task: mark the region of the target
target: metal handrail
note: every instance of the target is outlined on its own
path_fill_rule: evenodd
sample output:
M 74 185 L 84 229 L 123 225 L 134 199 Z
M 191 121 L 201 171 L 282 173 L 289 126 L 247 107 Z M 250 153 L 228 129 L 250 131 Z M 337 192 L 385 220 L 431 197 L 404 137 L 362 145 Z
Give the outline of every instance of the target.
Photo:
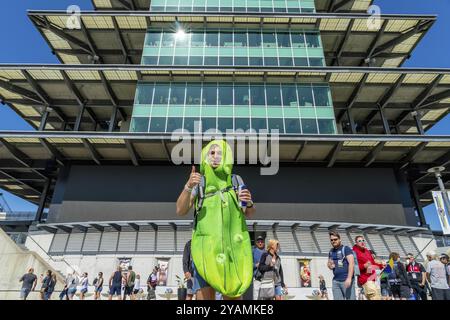
M 58 261 L 56 260 L 44 250 L 40 244 L 30 235 L 28 235 L 28 239 L 29 238 L 44 252 L 46 256 L 50 258 L 50 260 L 51 260 L 56 263 L 61 261 L 65 263 L 71 270 L 78 275 L 78 273 L 75 268 L 71 265 L 63 258 L 62 259 Z

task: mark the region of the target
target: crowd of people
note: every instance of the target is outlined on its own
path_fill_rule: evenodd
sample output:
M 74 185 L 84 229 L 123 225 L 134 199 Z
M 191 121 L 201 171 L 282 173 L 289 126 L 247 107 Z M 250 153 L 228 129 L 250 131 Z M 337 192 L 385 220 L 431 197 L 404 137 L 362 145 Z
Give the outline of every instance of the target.
M 331 247 L 328 256 L 327 266 L 333 274 L 331 287 L 333 300 L 355 300 L 359 299 L 376 300 L 427 300 L 430 295 L 433 300 L 450 300 L 450 266 L 448 254 L 437 255 L 434 251 L 428 252 L 426 266 L 418 262 L 413 254 L 408 253 L 403 261 L 398 253 L 392 252 L 387 261 L 379 258 L 374 251 L 367 249 L 365 237 L 361 235 L 355 238 L 355 244 L 352 248 L 343 244 L 339 232 L 329 232 Z M 281 256 L 279 256 L 280 244 L 278 240 L 270 239 L 266 242 L 260 235 L 256 240 L 253 250 L 253 281 L 252 286 L 243 298 L 250 300 L 282 300 L 288 292 L 284 279 Z M 156 299 L 156 287 L 158 283 L 158 266 L 154 267 L 147 280 L 147 295 L 141 287 L 141 276 L 135 272 L 131 266 L 124 272 L 119 265 L 106 281 L 101 271 L 92 282 L 94 300 L 100 300 L 102 292 L 106 286 L 109 301 L 115 298 L 119 300 Z M 56 275 L 50 270 L 38 279 L 31 267 L 28 272 L 21 277 L 22 286 L 20 295 L 23 300 L 40 284 L 39 294 L 42 300 L 50 300 L 57 282 Z M 202 289 L 210 286 L 196 273 L 190 250 L 192 241 L 188 241 L 185 246 L 182 261 L 187 290 L 186 300 L 202 300 L 202 295 L 197 293 Z M 59 299 L 73 300 L 77 292 L 80 300 L 85 300 L 90 285 L 88 272 L 83 272 L 80 277 L 77 273 L 70 273 L 66 276 L 63 289 L 59 295 Z M 320 274 L 318 295 L 323 299 L 329 299 L 325 278 Z
M 333 272 L 332 291 L 334 300 L 356 300 L 355 283 L 358 287 L 360 292 L 359 298 L 370 300 L 427 300 L 429 293 L 433 300 L 450 300 L 450 271 L 449 256 L 444 253 L 439 256 L 433 251 L 428 252 L 426 267 L 417 261 L 412 253 L 408 253 L 403 262 L 398 253 L 394 252 L 390 253 L 388 261 L 380 259 L 375 252 L 367 248 L 364 236 L 360 235 L 355 238 L 355 245 L 351 248 L 342 244 L 340 235 L 336 232 L 329 232 L 330 240 L 332 247 L 330 251 L 327 266 Z

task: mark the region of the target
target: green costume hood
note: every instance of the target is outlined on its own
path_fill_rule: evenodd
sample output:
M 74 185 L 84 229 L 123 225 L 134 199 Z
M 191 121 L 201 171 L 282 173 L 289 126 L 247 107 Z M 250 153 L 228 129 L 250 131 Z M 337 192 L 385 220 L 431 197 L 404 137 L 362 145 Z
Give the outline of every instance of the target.
M 233 157 L 232 150 L 226 141 L 220 140 L 214 140 L 202 149 L 200 172 L 205 177 L 205 197 L 201 208 L 197 216 L 196 226 L 193 235 L 191 246 L 192 257 L 198 273 L 213 288 L 228 297 L 237 297 L 242 295 L 250 286 L 253 276 L 253 260 L 251 250 L 250 238 L 248 233 L 244 215 L 239 203 L 236 193 L 232 188 L 232 179 Z M 210 150 L 213 145 L 218 145 L 222 154 L 219 166 L 214 168 L 210 165 L 208 155 Z

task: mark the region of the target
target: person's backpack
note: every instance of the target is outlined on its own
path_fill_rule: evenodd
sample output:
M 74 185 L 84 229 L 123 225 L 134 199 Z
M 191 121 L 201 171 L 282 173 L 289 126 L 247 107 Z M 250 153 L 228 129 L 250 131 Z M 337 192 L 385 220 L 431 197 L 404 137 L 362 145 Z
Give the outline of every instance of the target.
M 194 229 L 195 229 L 197 221 L 197 216 L 201 209 L 203 205 L 203 202 L 206 197 L 205 191 L 206 181 L 204 176 L 202 176 L 201 179 L 200 183 L 198 186 L 197 200 L 195 205 L 194 208 Z M 238 190 L 239 186 L 244 184 L 243 180 L 242 179 L 239 175 L 232 174 L 231 177 L 232 187 L 229 187 L 223 190 L 217 191 L 220 192 L 225 192 L 231 190 L 229 189 Z
M 357 257 L 355 252 L 349 247 L 348 247 L 351 251 L 353 255 L 354 259 L 354 276 L 359 276 L 360 274 Z M 345 253 L 345 245 L 343 245 L 340 252 L 340 254 L 341 252 L 342 262 L 347 259 Z M 329 258 L 333 257 L 332 256 L 333 249 L 332 248 L 329 252 Z

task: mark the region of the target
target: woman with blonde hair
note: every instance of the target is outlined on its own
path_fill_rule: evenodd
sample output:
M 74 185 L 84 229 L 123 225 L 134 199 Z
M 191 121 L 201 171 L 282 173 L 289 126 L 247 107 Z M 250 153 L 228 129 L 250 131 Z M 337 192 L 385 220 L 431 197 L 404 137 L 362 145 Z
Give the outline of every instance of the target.
M 287 295 L 287 289 L 284 283 L 283 271 L 282 268 L 281 259 L 278 254 L 280 246 L 278 240 L 270 239 L 267 246 L 267 251 L 262 254 L 259 264 L 258 269 L 261 274 L 261 283 L 262 281 L 260 292 L 259 299 L 269 299 L 282 300 L 282 294 L 283 296 L 282 288 Z M 264 288 L 269 288 L 271 282 L 273 282 L 273 288 L 274 286 L 273 295 L 271 290 L 267 290 Z M 266 287 L 263 283 L 267 283 Z

